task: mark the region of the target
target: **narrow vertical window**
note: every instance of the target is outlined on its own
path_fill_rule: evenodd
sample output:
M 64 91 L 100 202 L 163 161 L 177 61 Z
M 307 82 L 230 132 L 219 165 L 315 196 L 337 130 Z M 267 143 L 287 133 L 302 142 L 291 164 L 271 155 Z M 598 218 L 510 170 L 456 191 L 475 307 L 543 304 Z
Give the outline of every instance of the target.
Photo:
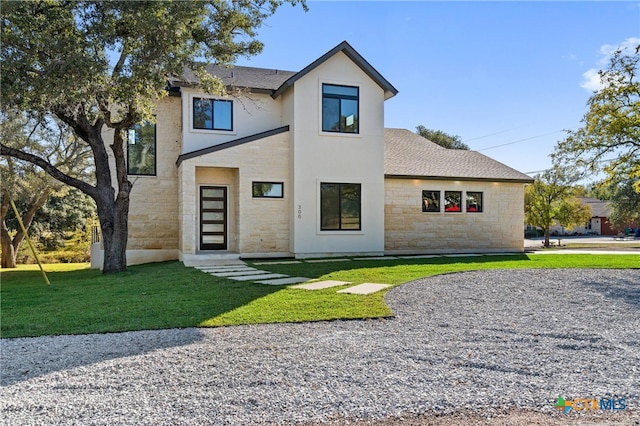
M 321 230 L 361 230 L 361 184 L 339 183 L 321 183 Z
M 353 133 L 359 133 L 359 88 L 357 87 L 323 84 L 322 87 L 322 130 L 326 132 Z
M 137 124 L 127 131 L 127 173 L 130 175 L 147 175 L 156 176 L 156 125 L 152 123 L 146 122 L 145 123 Z
M 478 212 L 483 212 L 483 192 L 466 192 L 466 211 L 471 213 Z

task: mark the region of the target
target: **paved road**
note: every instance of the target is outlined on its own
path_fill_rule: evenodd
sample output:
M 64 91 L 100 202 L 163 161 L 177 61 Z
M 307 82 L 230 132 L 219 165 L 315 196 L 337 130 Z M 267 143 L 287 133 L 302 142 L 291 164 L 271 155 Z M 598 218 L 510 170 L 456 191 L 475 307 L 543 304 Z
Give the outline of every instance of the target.
M 578 243 L 610 245 L 615 246 L 620 246 L 621 249 L 625 247 L 625 243 L 629 243 L 631 241 L 614 240 L 613 236 L 565 236 L 561 238 L 562 244 Z M 525 244 L 525 248 L 540 248 L 542 242 L 545 239 L 541 237 L 540 238 L 526 239 L 524 240 Z M 558 237 L 551 237 L 551 240 L 557 242 Z M 640 239 L 635 241 L 640 243 Z

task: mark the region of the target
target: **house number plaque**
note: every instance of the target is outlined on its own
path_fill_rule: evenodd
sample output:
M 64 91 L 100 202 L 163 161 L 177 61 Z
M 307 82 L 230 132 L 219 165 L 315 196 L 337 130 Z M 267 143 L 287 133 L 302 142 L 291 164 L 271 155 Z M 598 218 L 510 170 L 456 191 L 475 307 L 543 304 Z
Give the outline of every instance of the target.
M 301 219 L 302 217 L 302 210 L 301 205 L 298 205 L 298 209 L 297 211 L 298 215 L 298 219 Z

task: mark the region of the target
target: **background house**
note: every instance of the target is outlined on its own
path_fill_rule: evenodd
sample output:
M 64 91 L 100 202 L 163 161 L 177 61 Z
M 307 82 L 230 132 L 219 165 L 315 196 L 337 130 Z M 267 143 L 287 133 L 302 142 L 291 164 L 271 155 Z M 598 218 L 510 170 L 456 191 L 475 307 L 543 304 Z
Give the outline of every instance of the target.
M 616 227 L 608 221 L 611 211 L 607 201 L 605 201 L 590 197 L 577 197 L 581 202 L 591 207 L 592 217 L 589 222 L 575 226 L 573 229 L 565 229 L 559 225 L 554 225 L 550 230 L 553 234 L 558 235 L 616 235 L 621 232 L 626 228 L 637 228 L 638 224 L 628 224 L 620 228 Z

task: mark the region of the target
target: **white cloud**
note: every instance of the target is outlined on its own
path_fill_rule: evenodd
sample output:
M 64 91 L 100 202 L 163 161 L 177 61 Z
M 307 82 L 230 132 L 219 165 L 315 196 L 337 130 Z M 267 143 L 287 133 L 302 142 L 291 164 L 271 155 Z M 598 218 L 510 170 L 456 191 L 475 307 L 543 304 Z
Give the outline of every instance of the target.
M 598 64 L 604 68 L 608 64 L 611 57 L 614 52 L 620 49 L 629 53 L 635 52 L 636 47 L 640 44 L 640 38 L 636 37 L 630 37 L 618 45 L 614 45 L 606 44 L 601 46 L 599 51 L 602 56 L 598 62 Z M 583 80 L 580 86 L 585 89 L 591 92 L 596 91 L 602 88 L 600 77 L 598 73 L 599 69 L 595 68 L 591 68 L 582 74 Z
M 623 50 L 627 50 L 632 53 L 640 43 L 640 38 L 634 37 L 630 37 L 618 45 L 612 45 L 606 44 L 601 46 L 600 52 L 603 56 L 600 61 L 601 64 L 606 64 L 613 53 L 619 49 L 625 51 Z
M 599 90 L 602 86 L 599 74 L 598 73 L 599 69 L 592 68 L 583 73 L 583 81 L 580 85 L 581 87 L 590 91 L 591 92 Z

